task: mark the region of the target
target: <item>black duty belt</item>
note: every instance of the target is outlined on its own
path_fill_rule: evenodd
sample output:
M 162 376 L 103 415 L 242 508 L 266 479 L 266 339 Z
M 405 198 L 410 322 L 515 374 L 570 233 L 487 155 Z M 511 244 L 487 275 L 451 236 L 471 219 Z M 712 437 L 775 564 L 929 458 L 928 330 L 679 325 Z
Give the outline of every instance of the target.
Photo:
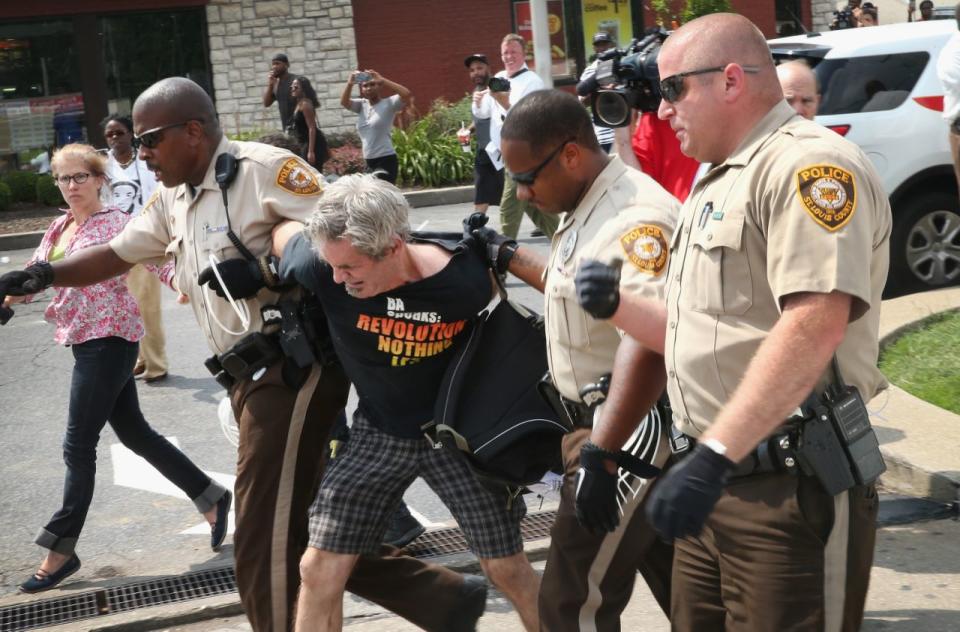
M 594 408 L 583 403 L 565 398 L 561 396 L 561 400 L 565 410 L 573 426 L 579 428 L 593 428 L 593 414 Z
M 785 472 L 797 474 L 799 466 L 796 452 L 797 440 L 797 433 L 795 428 L 782 427 L 771 436 L 762 442 L 742 460 L 738 463 L 730 475 L 731 479 L 776 472 Z M 695 438 L 683 435 L 687 440 L 687 447 L 683 449 L 675 449 L 674 453 L 681 459 L 694 448 L 697 442 Z

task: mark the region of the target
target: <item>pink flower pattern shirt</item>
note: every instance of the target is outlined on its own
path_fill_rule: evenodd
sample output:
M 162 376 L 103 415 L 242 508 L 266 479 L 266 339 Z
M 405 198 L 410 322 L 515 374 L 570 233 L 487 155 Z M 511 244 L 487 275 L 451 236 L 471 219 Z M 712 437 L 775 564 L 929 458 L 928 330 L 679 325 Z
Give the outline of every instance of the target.
M 114 336 L 133 342 L 139 341 L 144 333 L 141 317 L 136 301 L 127 289 L 125 274 L 85 287 L 56 287 L 56 294 L 44 312 L 45 319 L 56 326 L 54 341 L 64 345 L 78 344 L 95 339 Z M 115 207 L 107 207 L 95 213 L 76 229 L 65 250 L 65 258 L 82 249 L 108 242 L 124 228 L 130 216 Z M 72 218 L 72 211 L 64 208 L 64 215 L 54 220 L 43 236 L 28 265 L 41 261 L 47 261 L 51 251 Z M 151 265 L 146 266 L 165 284 L 172 287 L 173 265 L 172 260 L 159 268 Z

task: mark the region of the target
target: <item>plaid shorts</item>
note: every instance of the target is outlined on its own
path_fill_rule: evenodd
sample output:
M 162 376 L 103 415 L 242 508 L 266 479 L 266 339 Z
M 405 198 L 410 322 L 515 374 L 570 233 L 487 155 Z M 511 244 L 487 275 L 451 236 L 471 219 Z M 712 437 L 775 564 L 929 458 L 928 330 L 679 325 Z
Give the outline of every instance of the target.
M 316 499 L 310 509 L 309 528 L 310 536 L 309 545 L 322 550 L 343 554 L 371 554 L 378 550 L 392 514 L 400 504 L 404 492 L 420 475 L 440 498 L 459 524 L 472 551 L 480 558 L 487 559 L 511 556 L 524 550 L 519 524 L 527 510 L 522 497 L 509 502 L 506 492 L 498 494 L 481 485 L 471 471 L 465 457 L 454 449 L 433 449 L 426 439 L 408 439 L 391 436 L 374 427 L 358 412 L 354 417 L 349 439 L 328 466 Z

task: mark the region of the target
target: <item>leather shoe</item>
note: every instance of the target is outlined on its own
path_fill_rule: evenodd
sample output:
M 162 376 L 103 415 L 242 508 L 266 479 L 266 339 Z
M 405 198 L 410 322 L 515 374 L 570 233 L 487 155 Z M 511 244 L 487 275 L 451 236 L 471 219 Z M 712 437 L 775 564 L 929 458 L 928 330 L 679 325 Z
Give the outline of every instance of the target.
M 485 612 L 488 589 L 488 585 L 484 577 L 476 575 L 465 575 L 463 584 L 458 592 L 461 599 L 461 605 L 455 610 L 455 614 L 450 617 L 444 629 L 453 632 L 475 632 L 478 620 Z
M 143 378 L 144 382 L 149 383 L 153 383 L 164 380 L 168 377 L 168 373 L 164 372 L 155 376 L 152 376 Z
M 75 553 L 56 571 L 49 574 L 42 570 L 38 570 L 36 574 L 19 586 L 20 591 L 29 594 L 41 592 L 54 588 L 65 579 L 81 568 L 81 562 Z
M 427 530 L 409 511 L 405 503 L 401 502 L 401 504 L 391 517 L 387 530 L 383 538 L 383 542 L 398 548 L 403 548 L 411 543 Z
M 211 527 L 211 549 L 215 552 L 219 551 L 227 533 L 228 528 L 229 512 L 232 502 L 232 493 L 227 490 L 217 503 L 217 509 L 216 522 Z
M 145 372 L 146 368 L 145 364 L 137 363 L 133 370 L 133 374 L 135 377 L 141 375 Z

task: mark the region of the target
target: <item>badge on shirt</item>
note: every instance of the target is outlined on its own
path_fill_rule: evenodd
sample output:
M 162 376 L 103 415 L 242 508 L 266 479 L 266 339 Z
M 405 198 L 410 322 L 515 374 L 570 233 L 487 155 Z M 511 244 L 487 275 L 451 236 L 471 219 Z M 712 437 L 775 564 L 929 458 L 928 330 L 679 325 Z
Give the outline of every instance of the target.
M 657 276 L 666 269 L 668 260 L 668 246 L 663 233 L 659 227 L 649 224 L 641 224 L 621 236 L 620 242 L 629 260 L 641 271 L 652 275 Z
M 277 185 L 297 195 L 314 195 L 320 192 L 322 188 L 314 171 L 298 158 L 290 158 L 284 162 L 277 174 Z
M 851 172 L 836 166 L 823 164 L 804 167 L 796 172 L 798 195 L 804 208 L 816 222 L 829 231 L 836 231 L 848 223 L 855 211 L 856 205 L 856 189 L 854 176 Z
M 577 239 L 578 235 L 576 229 L 571 229 L 566 233 L 561 247 L 560 256 L 561 262 L 566 263 L 571 257 L 575 249 Z

